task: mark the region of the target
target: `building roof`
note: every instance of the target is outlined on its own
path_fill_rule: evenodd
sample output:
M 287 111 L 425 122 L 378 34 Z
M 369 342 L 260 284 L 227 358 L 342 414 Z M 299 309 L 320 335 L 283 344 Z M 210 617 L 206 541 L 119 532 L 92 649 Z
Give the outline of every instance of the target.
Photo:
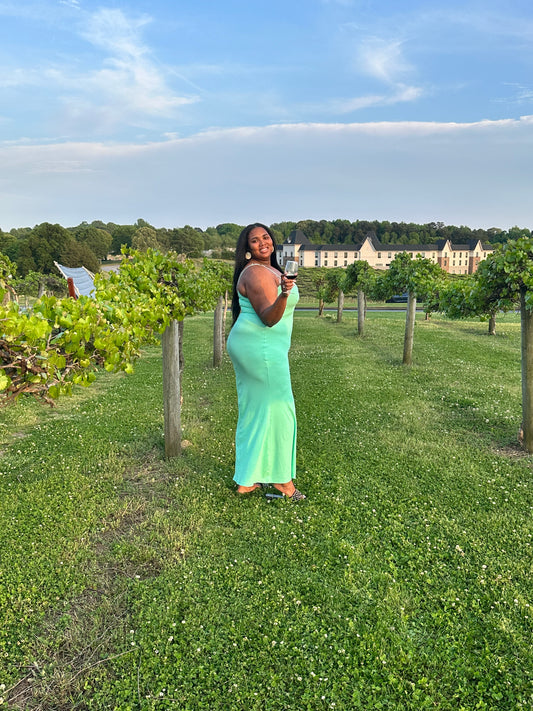
M 307 245 L 311 244 L 310 241 L 300 229 L 296 229 L 291 232 L 288 237 L 283 244 L 294 244 Z

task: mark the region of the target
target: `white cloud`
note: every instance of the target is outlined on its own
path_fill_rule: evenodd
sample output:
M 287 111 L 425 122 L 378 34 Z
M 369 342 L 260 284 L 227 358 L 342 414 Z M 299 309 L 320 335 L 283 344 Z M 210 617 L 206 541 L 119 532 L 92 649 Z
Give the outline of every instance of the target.
M 295 124 L 206 131 L 188 138 L 143 145 L 108 145 L 101 143 L 73 143 L 43 146 L 0 146 L 0 212 L 3 229 L 49 221 L 67 226 L 94 219 L 127 223 L 143 217 L 157 226 L 197 225 L 203 227 L 227 221 L 245 223 L 258 219 L 267 223 L 285 219 L 382 219 L 427 222 L 435 220 L 478 227 L 531 226 L 530 198 L 532 183 L 530 167 L 533 156 L 533 116 L 518 120 L 484 121 L 465 124 L 453 123 L 391 122 L 342 124 Z
M 150 18 L 144 15 L 136 19 L 129 18 L 119 9 L 102 8 L 88 17 L 84 23 L 84 29 L 81 34 L 91 43 L 108 51 L 112 54 L 127 58 L 136 59 L 147 53 L 147 48 L 143 45 L 140 32 L 141 28 L 150 23 Z
M 82 84 L 83 89 L 80 93 L 69 96 L 65 101 L 70 119 L 78 122 L 81 113 L 88 113 L 107 129 L 121 121 L 141 126 L 147 118 L 172 116 L 179 107 L 198 100 L 197 96 L 178 96 L 168 87 L 164 71 L 151 60 L 149 49 L 142 42 L 140 31 L 150 20 L 146 15 L 133 20 L 118 9 L 102 9 L 91 15 L 82 35 L 95 46 L 103 49 L 110 54 L 101 69 L 89 73 Z
M 80 19 L 80 36 L 98 50 L 97 67 L 82 68 L 80 58 L 69 59 L 60 65 L 58 61 L 34 68 L 4 67 L 0 75 L 0 88 L 32 86 L 46 89 L 49 102 L 54 104 L 56 110 L 52 115 L 42 112 L 41 127 L 46 126 L 47 119 L 57 133 L 74 136 L 97 136 L 130 126 L 139 127 L 150 127 L 160 119 L 176 117 L 181 107 L 198 101 L 198 94 L 178 95 L 169 84 L 170 73 L 152 58 L 150 48 L 142 41 L 142 30 L 151 20 L 146 16 L 131 18 L 118 9 L 101 9 L 92 14 L 84 12 Z
M 393 105 L 398 103 L 415 101 L 422 93 L 421 88 L 405 86 L 399 83 L 390 94 L 379 94 L 343 99 L 337 99 L 324 103 L 319 106 L 314 107 L 315 110 L 321 110 L 328 113 L 345 114 L 364 109 L 379 106 Z
M 397 40 L 392 41 L 388 41 L 378 38 L 368 38 L 361 43 L 357 50 L 356 62 L 359 70 L 377 79 L 386 83 L 393 84 L 397 83 L 403 76 L 413 71 L 412 67 L 406 60 L 403 55 L 403 43 Z

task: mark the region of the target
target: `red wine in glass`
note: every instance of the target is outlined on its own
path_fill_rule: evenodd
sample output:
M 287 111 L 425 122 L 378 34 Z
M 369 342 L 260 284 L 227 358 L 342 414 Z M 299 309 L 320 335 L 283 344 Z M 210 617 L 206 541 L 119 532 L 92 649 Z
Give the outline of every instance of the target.
M 296 278 L 298 273 L 298 262 L 289 260 L 285 265 L 285 277 L 292 280 Z

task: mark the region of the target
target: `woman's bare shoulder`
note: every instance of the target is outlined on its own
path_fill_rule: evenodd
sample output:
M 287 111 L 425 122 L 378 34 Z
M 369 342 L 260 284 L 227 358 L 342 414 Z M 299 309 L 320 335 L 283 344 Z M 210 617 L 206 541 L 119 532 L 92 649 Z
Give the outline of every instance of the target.
M 242 287 L 245 292 L 247 288 L 261 288 L 268 285 L 278 285 L 280 280 L 281 274 L 276 269 L 259 264 L 253 263 L 247 266 L 243 271 L 239 279 L 239 291 Z

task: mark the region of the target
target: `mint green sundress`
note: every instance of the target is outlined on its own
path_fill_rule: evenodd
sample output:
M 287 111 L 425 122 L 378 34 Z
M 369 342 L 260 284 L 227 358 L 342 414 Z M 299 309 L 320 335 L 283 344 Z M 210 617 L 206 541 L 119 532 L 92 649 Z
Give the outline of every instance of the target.
M 288 353 L 291 342 L 294 309 L 299 299 L 296 283 L 288 296 L 284 314 L 278 323 L 271 327 L 266 326 L 257 315 L 249 299 L 239 294 L 240 313 L 230 332 L 227 343 L 227 350 L 234 366 L 238 399 L 238 420 L 235 439 L 236 453 L 234 482 L 243 486 L 252 486 L 255 482 L 272 483 L 285 483 L 296 477 L 296 416 L 290 376 Z

